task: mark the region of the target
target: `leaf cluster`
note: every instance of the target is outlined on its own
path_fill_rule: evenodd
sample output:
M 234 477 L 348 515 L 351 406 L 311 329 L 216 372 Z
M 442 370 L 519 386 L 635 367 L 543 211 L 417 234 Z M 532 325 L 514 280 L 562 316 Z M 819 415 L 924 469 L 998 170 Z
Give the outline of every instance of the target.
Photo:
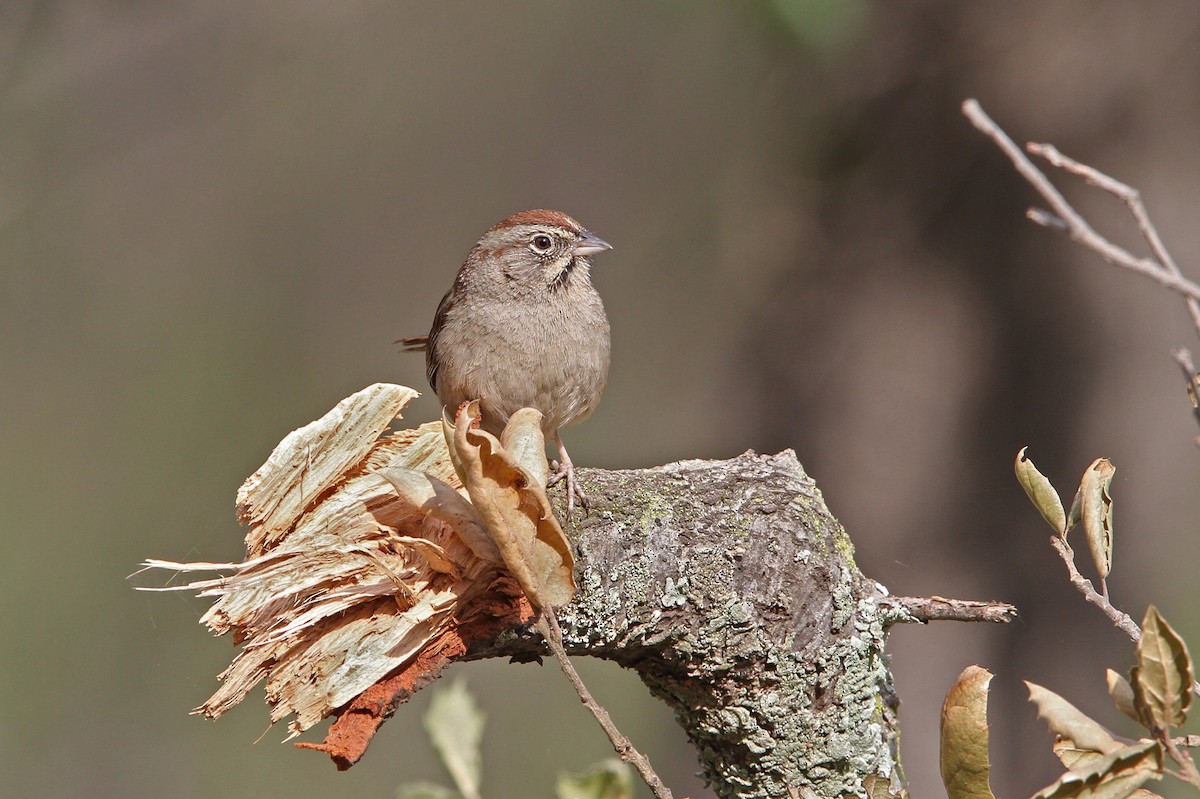
M 1190 782 L 1194 768 L 1190 756 L 1179 748 L 1179 741 L 1172 738 L 1172 731 L 1184 723 L 1193 700 L 1193 666 L 1184 641 L 1151 605 L 1142 624 L 1143 634 L 1137 649 L 1137 660 L 1128 680 L 1110 669 L 1107 673 L 1108 687 L 1116 708 L 1143 727 L 1148 735 L 1135 741 L 1120 739 L 1058 694 L 1034 683 L 1026 682 L 1031 701 L 1056 737 L 1053 750 L 1066 769 L 1060 778 L 1034 795 L 1033 799 L 1122 799 L 1137 792 L 1142 799 L 1152 799 L 1155 795 L 1141 788 L 1145 783 L 1171 773 Z M 987 703 L 991 673 L 978 666 L 969 666 L 946 695 L 941 718 L 941 774 L 950 799 L 994 799 L 989 782 Z M 1168 762 L 1178 765 L 1179 771 L 1169 770 Z
M 1184 641 L 1151 605 L 1138 629 L 1129 619 L 1129 634 L 1137 641 L 1136 661 L 1127 678 L 1110 669 L 1106 675 L 1108 692 L 1117 709 L 1144 729 L 1145 736 L 1136 740 L 1121 739 L 1059 695 L 1039 685 L 1027 682 L 1031 701 L 1056 737 L 1053 750 L 1066 769 L 1059 779 L 1034 795 L 1033 799 L 1122 799 L 1135 794 L 1143 799 L 1156 796 L 1141 786 L 1170 774 L 1200 788 L 1200 774 L 1186 748 L 1200 743 L 1195 737 L 1177 738 L 1173 733 L 1186 721 L 1195 693 L 1194 667 Z M 1021 449 L 1015 462 L 1015 475 L 1037 510 L 1056 533 L 1058 550 L 1085 593 L 1114 617 L 1125 617 L 1108 602 L 1105 580 L 1112 568 L 1113 523 L 1111 483 L 1115 469 L 1107 459 L 1097 458 L 1085 471 L 1068 512 L 1057 492 Z M 987 701 L 991 674 L 976 665 L 964 670 L 944 701 L 941 724 L 941 774 L 950 799 L 995 799 L 989 784 Z M 1076 571 L 1066 538 L 1069 531 L 1081 523 L 1101 582 L 1103 596 L 1098 596 Z
M 1112 568 L 1113 530 L 1113 503 L 1110 490 L 1115 468 L 1107 458 L 1096 458 L 1084 472 L 1069 511 L 1065 511 L 1059 495 L 1050 482 L 1034 465 L 1026 455 L 1027 448 L 1022 448 L 1018 454 L 1014 466 L 1017 479 L 1034 505 L 1045 520 L 1064 541 L 1071 529 L 1082 522 L 1089 550 L 1102 584 L 1102 593 L 1108 594 L 1104 586 Z

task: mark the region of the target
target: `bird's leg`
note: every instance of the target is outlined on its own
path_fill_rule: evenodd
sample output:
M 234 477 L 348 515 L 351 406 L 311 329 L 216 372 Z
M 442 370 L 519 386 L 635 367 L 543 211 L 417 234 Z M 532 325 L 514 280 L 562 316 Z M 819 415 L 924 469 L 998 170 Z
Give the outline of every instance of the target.
M 573 513 L 576 496 L 586 512 L 588 505 L 588 499 L 578 482 L 575 473 L 573 464 L 557 430 L 554 435 L 554 440 L 558 448 L 561 458 L 561 463 L 557 462 L 553 463 L 554 471 L 549 480 L 547 486 L 550 487 L 565 479 L 567 484 L 567 512 L 566 516 L 568 523 Z

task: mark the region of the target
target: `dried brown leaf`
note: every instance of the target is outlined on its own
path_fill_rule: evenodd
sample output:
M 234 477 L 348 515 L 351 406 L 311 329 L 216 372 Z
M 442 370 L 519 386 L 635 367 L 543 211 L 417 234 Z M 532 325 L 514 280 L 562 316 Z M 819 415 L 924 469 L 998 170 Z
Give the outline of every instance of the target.
M 1166 731 L 1181 724 L 1185 721 L 1192 702 L 1193 666 L 1184 641 L 1164 620 L 1154 606 L 1149 606 L 1142 624 L 1142 636 L 1137 648 L 1137 665 L 1133 670 L 1133 689 L 1135 706 L 1142 723 L 1152 730 Z
M 978 666 L 970 666 L 964 670 L 946 696 L 941 713 L 940 756 L 941 774 L 949 799 L 994 799 L 989 783 L 989 771 L 987 709 L 988 687 L 993 674 Z
M 1146 781 L 1160 779 L 1163 773 L 1162 755 L 1160 747 L 1154 741 L 1143 741 L 1123 747 L 1099 758 L 1088 758 L 1085 768 L 1081 762 L 1081 770 L 1072 769 L 1063 774 L 1056 782 L 1034 795 L 1033 799 L 1123 799 L 1138 790 Z
M 1123 676 L 1111 669 L 1106 669 L 1106 679 L 1108 692 L 1118 710 L 1125 715 L 1136 722 L 1141 723 L 1135 704 L 1134 693 L 1132 686 Z
M 453 447 L 471 501 L 497 546 L 507 567 L 536 608 L 566 605 L 574 595 L 573 558 L 570 547 L 553 513 L 543 482 L 535 479 L 519 465 L 494 436 L 474 427 L 480 413 L 477 402 L 461 408 L 455 420 Z M 528 436 L 540 435 L 540 426 L 531 415 L 516 415 L 520 430 L 508 434 L 510 440 L 526 440 Z
M 1066 768 L 1078 772 L 1086 772 L 1105 759 L 1106 755 L 1093 750 L 1077 748 L 1071 741 L 1061 738 L 1057 738 L 1052 745 L 1052 750 Z
M 1115 740 L 1103 726 L 1089 717 L 1059 695 L 1039 685 L 1026 681 L 1031 700 L 1037 707 L 1039 717 L 1046 721 L 1052 732 L 1077 748 L 1106 754 L 1121 748 L 1121 744 Z
M 549 466 L 545 451 L 545 440 L 541 425 L 543 414 L 534 408 L 523 408 L 514 413 L 510 418 L 500 436 L 500 444 L 512 458 L 529 476 L 532 484 L 545 486 L 549 478 Z
M 1098 458 L 1085 470 L 1079 489 L 1080 512 L 1090 551 L 1100 577 L 1105 578 L 1111 573 L 1113 537 L 1113 518 L 1112 499 L 1109 491 L 1115 468 L 1106 458 Z
M 1069 742 L 1059 739 L 1053 744 L 1054 752 L 1069 770 L 1079 773 L 1093 772 L 1106 761 L 1107 756 L 1097 752 L 1073 748 Z M 1156 794 L 1143 788 L 1138 788 L 1128 795 L 1133 799 L 1163 799 Z

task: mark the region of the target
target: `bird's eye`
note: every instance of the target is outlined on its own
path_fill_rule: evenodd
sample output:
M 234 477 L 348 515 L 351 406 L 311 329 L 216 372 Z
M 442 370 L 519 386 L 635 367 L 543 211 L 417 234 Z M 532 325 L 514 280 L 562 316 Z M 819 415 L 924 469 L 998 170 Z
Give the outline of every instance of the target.
M 544 233 L 539 233 L 532 236 L 530 240 L 530 248 L 535 254 L 544 255 L 550 252 L 553 247 L 553 241 L 551 237 Z

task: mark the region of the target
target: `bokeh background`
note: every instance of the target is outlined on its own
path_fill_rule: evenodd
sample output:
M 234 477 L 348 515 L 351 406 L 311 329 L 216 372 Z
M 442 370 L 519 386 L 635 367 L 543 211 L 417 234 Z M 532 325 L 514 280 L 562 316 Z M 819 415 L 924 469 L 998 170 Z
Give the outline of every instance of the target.
M 233 648 L 197 625 L 205 601 L 132 591 L 142 557 L 230 561 L 243 553 L 233 493 L 282 436 L 366 384 L 385 379 L 425 389 L 421 359 L 397 354 L 394 339 L 423 332 L 468 247 L 491 223 L 523 207 L 561 207 L 616 245 L 593 269 L 613 322 L 614 365 L 605 402 L 568 440 L 577 463 L 616 468 L 794 447 L 857 544 L 860 567 L 898 593 L 1004 599 L 1021 607 L 1022 621 L 1007 628 L 946 624 L 895 630 L 891 643 L 903 725 L 903 757 L 915 796 L 939 796 L 935 736 L 941 696 L 968 663 L 991 667 L 994 783 L 1003 796 L 1028 795 L 1056 776 L 1049 737 L 1025 702 L 1021 678 L 1041 682 L 1128 734 L 1104 693 L 1103 667 L 1127 668 L 1132 647 L 1072 591 L 1010 469 L 1022 444 L 1067 495 L 1094 456 L 1117 464 L 1115 601 L 1139 618 L 1150 600 L 1196 642 L 1197 432 L 1169 346 L 1196 342 L 1180 300 L 1023 220 L 1033 194 L 958 112 L 971 95 L 1019 139 L 1045 140 L 1141 188 L 1165 238 L 1190 276 L 1200 278 L 1200 7 L 1192 2 L 665 2 L 434 4 L 391 0 L 192 2 L 6 0 L 0 8 L 0 580 L 0 784 L 8 797 L 391 797 L 402 782 L 443 778 L 419 726 L 428 696 L 400 709 L 358 767 L 339 775 L 324 757 L 280 744 L 284 728 L 268 729 L 260 692 L 216 724 L 186 714 L 210 693 Z M 605 741 L 553 668 L 486 662 L 460 667 L 489 715 L 484 786 L 489 797 L 548 796 L 555 775 L 609 756 Z M 587 662 L 594 690 L 681 796 L 708 797 L 681 730 L 629 673 Z M 1142 249 L 1117 203 L 1066 180 L 1071 198 L 1118 241 Z M 436 403 L 424 396 L 408 418 L 433 419 Z

